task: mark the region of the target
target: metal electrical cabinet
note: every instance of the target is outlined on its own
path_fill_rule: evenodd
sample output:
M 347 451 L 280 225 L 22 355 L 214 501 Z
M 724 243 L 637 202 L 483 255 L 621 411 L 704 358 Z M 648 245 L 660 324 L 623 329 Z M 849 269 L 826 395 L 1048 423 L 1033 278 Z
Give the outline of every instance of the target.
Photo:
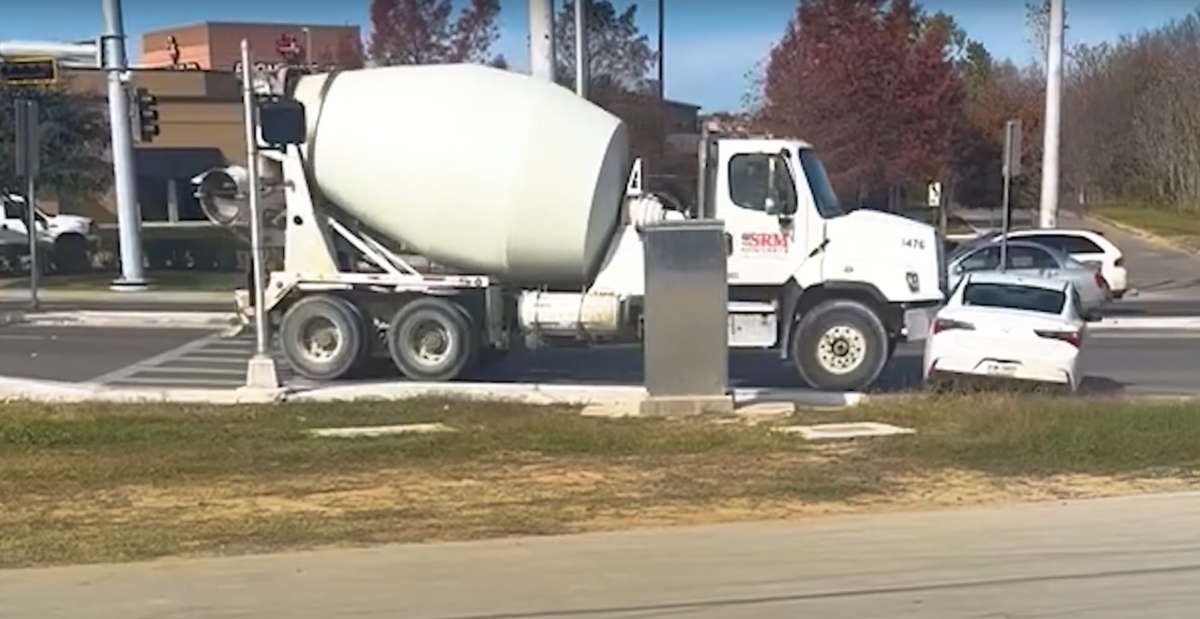
M 665 222 L 644 229 L 645 254 L 644 343 L 645 385 L 651 400 L 673 401 L 672 408 L 696 409 L 688 412 L 727 408 L 722 402 L 728 398 L 727 255 L 724 223 L 719 220 L 685 220 Z

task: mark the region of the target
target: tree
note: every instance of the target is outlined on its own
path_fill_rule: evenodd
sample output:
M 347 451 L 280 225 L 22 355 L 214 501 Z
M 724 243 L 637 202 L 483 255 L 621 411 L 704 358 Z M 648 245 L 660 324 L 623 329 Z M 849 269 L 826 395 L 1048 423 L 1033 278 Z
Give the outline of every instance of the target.
M 464 63 L 489 61 L 490 48 L 498 38 L 497 17 L 500 9 L 499 0 L 470 0 L 469 5 L 452 18 L 453 6 L 451 0 L 372 0 L 370 7 L 371 33 L 367 49 L 369 58 L 379 65 Z
M 888 189 L 890 201 L 896 201 L 896 187 L 919 178 L 924 182 L 940 175 L 952 160 L 954 138 L 961 124 L 962 82 L 950 59 L 951 23 L 945 19 L 928 20 L 911 0 L 801 0 L 784 36 L 770 54 L 764 80 L 764 102 L 758 119 L 770 132 L 807 139 L 820 149 L 840 194 L 851 197 Z
M 364 64 L 363 52 L 361 44 L 357 37 L 351 34 L 345 34 L 339 38 L 335 48 L 331 50 L 327 48 L 323 50 L 318 58 L 318 63 L 323 66 L 332 66 L 340 69 L 349 70 L 362 68 Z
M 656 83 L 648 77 L 659 56 L 651 45 L 648 37 L 640 32 L 637 23 L 637 4 L 631 4 L 619 13 L 610 0 L 591 0 L 588 4 L 588 52 L 589 88 L 597 92 L 612 91 L 632 93 L 654 93 Z M 573 0 L 564 1 L 555 19 L 556 53 L 556 78 L 561 84 L 574 86 L 576 72 L 575 12 Z
M 18 96 L 32 98 L 38 102 L 41 119 L 41 154 L 38 184 L 48 192 L 61 197 L 90 198 L 107 191 L 111 184 L 112 170 L 108 156 L 111 138 L 104 107 L 97 101 L 70 93 L 64 85 L 52 87 L 0 88 L 0 192 L 19 191 L 21 180 L 15 177 L 12 156 L 13 117 L 14 101 Z

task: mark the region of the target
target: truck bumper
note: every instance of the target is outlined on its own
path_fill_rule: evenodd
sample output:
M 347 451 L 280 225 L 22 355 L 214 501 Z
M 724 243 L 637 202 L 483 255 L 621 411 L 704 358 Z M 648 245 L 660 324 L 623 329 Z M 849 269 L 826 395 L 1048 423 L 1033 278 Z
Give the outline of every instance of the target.
M 904 322 L 901 334 L 904 340 L 909 342 L 924 341 L 928 336 L 932 322 L 939 308 L 935 306 L 924 306 L 904 309 Z

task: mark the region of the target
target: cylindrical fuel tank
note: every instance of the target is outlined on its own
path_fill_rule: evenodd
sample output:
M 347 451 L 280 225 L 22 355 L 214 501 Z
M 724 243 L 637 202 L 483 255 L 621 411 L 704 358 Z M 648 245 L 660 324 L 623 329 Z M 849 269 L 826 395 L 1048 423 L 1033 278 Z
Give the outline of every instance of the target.
M 586 285 L 596 276 L 619 221 L 631 163 L 627 128 L 620 119 L 562 87 L 517 73 L 482 66 L 464 64 L 373 68 L 301 77 L 292 94 L 305 105 L 308 128 L 306 150 L 311 176 L 325 197 L 367 225 L 437 262 L 463 270 L 493 276 L 514 284 Z

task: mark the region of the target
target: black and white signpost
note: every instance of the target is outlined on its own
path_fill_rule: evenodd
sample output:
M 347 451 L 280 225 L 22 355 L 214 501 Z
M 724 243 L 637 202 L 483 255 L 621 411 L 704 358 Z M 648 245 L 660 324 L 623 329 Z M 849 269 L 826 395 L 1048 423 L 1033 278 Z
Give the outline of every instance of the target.
M 36 180 L 40 166 L 40 122 L 39 107 L 36 100 L 18 97 L 15 101 L 14 119 L 15 131 L 15 168 L 16 175 L 23 178 L 25 189 L 25 202 L 26 230 L 28 237 L 30 261 L 30 290 L 32 311 L 39 311 L 38 290 L 40 270 L 39 249 L 36 210 Z

